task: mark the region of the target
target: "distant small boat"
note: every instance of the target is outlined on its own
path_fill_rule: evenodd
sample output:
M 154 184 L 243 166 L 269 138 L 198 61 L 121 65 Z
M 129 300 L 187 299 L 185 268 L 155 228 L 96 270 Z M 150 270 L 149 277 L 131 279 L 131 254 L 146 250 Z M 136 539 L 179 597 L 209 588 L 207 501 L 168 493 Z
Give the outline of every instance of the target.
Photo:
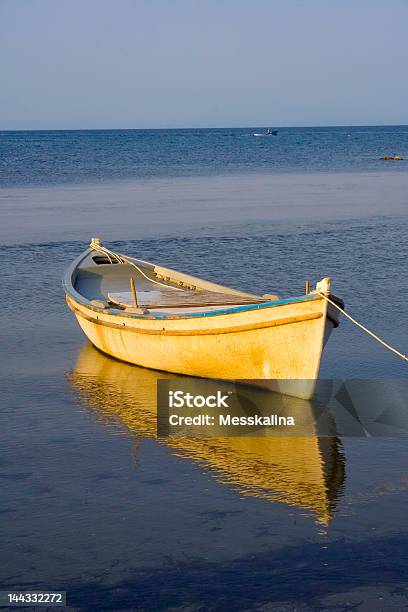
M 278 134 L 278 130 L 276 129 L 274 129 L 268 128 L 267 132 L 261 133 L 254 133 L 253 135 L 257 137 L 265 136 L 269 136 L 274 135 L 274 136 Z
M 391 160 L 400 161 L 406 159 L 401 155 L 389 156 L 385 155 L 378 158 L 381 160 L 386 160 L 390 161 Z
M 310 399 L 314 393 L 323 348 L 333 330 L 338 324 L 338 312 L 320 293 L 307 291 L 304 295 L 282 300 L 276 295 L 267 294 L 259 296 L 210 282 L 151 263 L 116 253 L 102 246 L 98 239 L 93 239 L 89 248 L 74 261 L 67 271 L 63 281 L 67 302 L 89 340 L 102 351 L 121 360 L 153 369 L 207 378 L 233 380 L 266 388 L 305 399 Z M 330 295 L 330 278 L 326 278 L 316 285 L 318 291 L 343 306 L 342 301 Z

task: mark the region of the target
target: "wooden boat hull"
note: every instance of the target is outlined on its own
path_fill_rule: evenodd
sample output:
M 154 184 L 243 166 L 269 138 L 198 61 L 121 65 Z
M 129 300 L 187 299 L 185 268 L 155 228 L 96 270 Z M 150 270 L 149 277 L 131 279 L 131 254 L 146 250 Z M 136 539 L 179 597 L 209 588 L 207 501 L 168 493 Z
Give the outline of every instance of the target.
M 320 364 L 322 350 L 335 322 L 327 316 L 327 302 L 318 296 L 308 297 L 301 301 L 214 316 L 164 320 L 133 318 L 123 315 L 98 312 L 67 295 L 68 306 L 73 310 L 82 329 L 91 342 L 103 352 L 127 362 L 145 367 L 177 373 L 217 379 L 239 380 L 305 399 L 310 399 L 313 395 Z
M 314 393 L 323 348 L 332 330 L 337 324 L 337 311 L 323 297 L 322 291 L 328 293 L 330 289 L 330 279 L 325 279 L 317 285 L 318 291 L 290 299 L 280 299 L 275 295 L 257 296 L 219 285 L 144 261 L 119 255 L 102 247 L 99 241 L 93 241 L 90 248 L 74 261 L 67 271 L 63 283 L 68 305 L 74 313 L 82 329 L 94 346 L 109 355 L 132 364 L 169 372 L 207 378 L 245 382 L 304 399 L 310 399 Z M 144 300 L 145 306 L 137 307 L 135 283 L 137 283 L 140 301 Z M 132 294 L 123 290 L 129 287 L 130 280 L 136 307 L 132 302 Z

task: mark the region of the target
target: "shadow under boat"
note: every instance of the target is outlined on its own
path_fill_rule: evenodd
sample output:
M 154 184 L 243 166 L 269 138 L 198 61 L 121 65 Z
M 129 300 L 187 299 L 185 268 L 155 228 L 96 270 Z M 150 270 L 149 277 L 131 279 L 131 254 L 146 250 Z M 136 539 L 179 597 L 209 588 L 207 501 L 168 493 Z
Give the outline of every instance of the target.
M 298 415 L 302 423 L 302 434 L 288 435 L 268 435 L 266 428 L 257 432 L 257 437 L 240 436 L 227 437 L 223 428 L 218 438 L 213 429 L 210 437 L 183 437 L 177 436 L 157 437 L 157 383 L 158 379 L 178 380 L 185 379 L 191 382 L 192 378 L 152 370 L 124 363 L 107 356 L 88 344 L 80 351 L 75 368 L 67 375 L 83 406 L 94 410 L 98 417 L 109 422 L 114 420 L 127 427 L 136 438 L 156 439 L 167 447 L 172 454 L 194 461 L 210 469 L 210 473 L 218 482 L 232 486 L 243 494 L 293 506 L 312 512 L 320 525 L 328 525 L 331 521 L 343 486 L 345 475 L 345 462 L 340 440 L 336 434 L 335 424 L 329 413 L 312 401 L 298 399 L 251 387 L 245 387 L 244 403 L 253 401 L 266 414 L 276 411 Z M 229 385 L 224 381 L 213 381 L 218 390 Z M 198 384 L 202 384 L 202 379 L 196 379 Z

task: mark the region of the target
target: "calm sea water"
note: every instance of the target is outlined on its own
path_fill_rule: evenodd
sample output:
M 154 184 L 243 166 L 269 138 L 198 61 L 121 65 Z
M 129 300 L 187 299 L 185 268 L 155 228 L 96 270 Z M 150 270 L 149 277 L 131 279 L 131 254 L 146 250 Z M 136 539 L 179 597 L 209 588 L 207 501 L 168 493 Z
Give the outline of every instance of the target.
M 48 131 L 20 132 L 0 132 L 0 186 L 38 185 L 92 182 L 105 182 L 117 179 L 148 178 L 204 175 L 247 172 L 355 171 L 404 170 L 405 164 L 387 163 L 379 160 L 379 156 L 401 154 L 408 157 L 408 126 L 378 126 L 372 127 L 304 128 L 281 128 L 277 136 L 253 137 L 253 133 L 266 132 L 266 128 L 151 130 Z
M 265 445 L 219 441 L 158 441 L 155 435 L 154 397 L 157 374 L 109 359 L 88 345 L 64 302 L 60 280 L 66 265 L 83 249 L 92 224 L 99 225 L 114 248 L 254 292 L 302 293 L 306 276 L 315 281 L 328 274 L 352 314 L 406 353 L 408 348 L 408 215 L 405 206 L 405 166 L 378 172 L 376 159 L 345 168 L 327 162 L 336 159 L 341 135 L 355 142 L 358 133 L 367 132 L 366 152 L 383 131 L 392 152 L 403 151 L 404 128 L 358 129 L 348 138 L 346 128 L 321 130 L 281 130 L 271 143 L 255 142 L 243 130 L 166 132 L 171 144 L 163 146 L 161 162 L 153 152 L 159 132 L 2 134 L 2 143 L 13 141 L 4 154 L 0 195 L 2 275 L 0 397 L 0 588 L 66 590 L 71 609 L 178 610 L 404 610 L 408 604 L 407 572 L 408 542 L 406 511 L 408 499 L 407 439 L 334 437 L 320 441 L 314 438 Z M 406 378 L 406 366 L 344 320 L 329 340 L 322 366 L 322 377 Z M 244 142 L 261 157 L 296 134 L 320 135 L 316 151 L 323 174 L 307 173 L 304 156 L 291 166 L 299 171 L 269 176 L 267 166 L 253 158 L 247 165 L 224 143 L 209 165 L 192 160 L 210 155 L 203 138 Z M 139 136 L 153 159 L 149 182 L 139 179 L 121 164 L 124 141 L 129 152 Z M 173 158 L 177 138 L 180 157 L 190 162 L 179 168 Z M 38 169 L 43 149 L 44 173 Z M 99 177 L 107 184 L 94 186 Z M 190 173 L 188 180 L 177 173 Z

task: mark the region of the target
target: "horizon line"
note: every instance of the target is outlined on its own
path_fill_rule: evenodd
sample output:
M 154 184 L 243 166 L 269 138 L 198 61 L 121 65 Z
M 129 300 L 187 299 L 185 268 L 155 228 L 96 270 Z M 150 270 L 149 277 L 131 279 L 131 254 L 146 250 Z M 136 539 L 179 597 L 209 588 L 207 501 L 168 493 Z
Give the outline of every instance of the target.
M 64 132 L 68 131 L 72 132 L 87 131 L 155 131 L 198 130 L 224 130 L 231 129 L 235 130 L 242 129 L 256 129 L 265 126 L 261 125 L 246 125 L 242 126 L 209 126 L 205 127 L 201 126 L 177 127 L 140 127 L 136 128 L 130 127 L 117 127 L 79 128 L 12 128 L 6 129 L 0 128 L 0 133 L 11 132 Z M 408 124 L 402 124 L 398 123 L 394 124 L 351 124 L 309 125 L 281 125 L 269 124 L 276 129 L 307 129 L 330 128 L 358 128 L 377 127 L 381 128 L 386 127 L 408 127 Z

